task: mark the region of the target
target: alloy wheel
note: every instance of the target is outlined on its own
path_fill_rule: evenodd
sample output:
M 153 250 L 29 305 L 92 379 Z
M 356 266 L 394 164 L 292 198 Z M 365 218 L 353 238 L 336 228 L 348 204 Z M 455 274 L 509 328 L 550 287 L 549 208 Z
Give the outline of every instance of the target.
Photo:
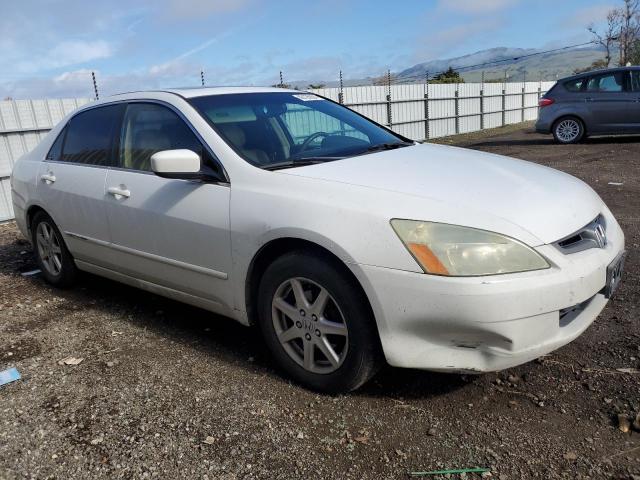
M 299 365 L 309 372 L 323 374 L 329 374 L 340 368 L 346 358 L 348 347 L 348 327 L 337 303 L 325 288 L 309 279 L 299 278 L 289 278 L 278 287 L 272 301 L 272 319 L 276 335 L 284 351 Z
M 564 143 L 569 143 L 574 141 L 580 136 L 581 127 L 577 120 L 570 119 L 563 120 L 557 125 L 556 130 L 557 137 Z
M 62 268 L 62 250 L 60 244 L 52 226 L 45 222 L 40 222 L 37 227 L 36 234 L 36 240 L 38 253 L 46 270 L 52 275 L 56 276 L 60 275 Z

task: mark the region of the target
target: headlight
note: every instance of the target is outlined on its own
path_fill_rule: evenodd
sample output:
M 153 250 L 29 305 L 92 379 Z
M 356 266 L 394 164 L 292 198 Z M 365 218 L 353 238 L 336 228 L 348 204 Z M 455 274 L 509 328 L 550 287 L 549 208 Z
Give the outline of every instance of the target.
M 481 276 L 529 271 L 549 268 L 547 261 L 533 249 L 514 239 L 492 232 L 447 224 L 407 220 L 393 219 L 391 225 L 406 247 L 426 273 L 447 276 Z

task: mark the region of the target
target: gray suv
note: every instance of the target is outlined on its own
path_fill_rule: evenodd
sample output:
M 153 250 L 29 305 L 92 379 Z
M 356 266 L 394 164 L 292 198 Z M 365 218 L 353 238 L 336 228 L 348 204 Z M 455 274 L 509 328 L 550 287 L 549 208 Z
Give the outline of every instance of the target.
M 540 109 L 539 118 L 536 124 L 536 130 L 541 133 L 552 133 L 557 142 L 565 144 L 578 142 L 587 135 L 603 135 L 640 133 L 640 67 L 625 67 L 590 72 L 577 75 L 560 80 L 540 100 Z

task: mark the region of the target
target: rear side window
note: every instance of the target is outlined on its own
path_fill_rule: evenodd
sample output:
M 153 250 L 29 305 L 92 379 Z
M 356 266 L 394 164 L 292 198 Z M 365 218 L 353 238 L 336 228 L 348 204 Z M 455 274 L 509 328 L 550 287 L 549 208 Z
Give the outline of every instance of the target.
M 636 92 L 640 92 L 640 71 L 636 70 L 632 70 L 634 71 L 631 71 L 631 87 L 632 91 Z
M 586 91 L 591 93 L 604 92 L 602 93 L 611 92 L 622 92 L 624 89 L 624 72 L 616 72 L 590 77 L 587 82 Z
M 112 154 L 114 133 L 119 126 L 123 105 L 109 105 L 102 107 L 92 108 L 73 117 L 66 128 L 67 132 L 63 143 L 61 161 L 102 166 L 114 166 L 115 162 Z
M 583 77 L 579 79 L 576 79 L 568 81 L 564 83 L 564 87 L 567 91 L 572 92 L 579 92 L 582 88 L 584 81 Z
M 125 115 L 120 143 L 120 163 L 123 168 L 145 171 L 151 171 L 150 159 L 153 154 L 164 150 L 185 149 L 192 150 L 203 158 L 205 153 L 202 145 L 191 129 L 177 114 L 167 107 L 150 103 L 135 103 L 128 106 Z

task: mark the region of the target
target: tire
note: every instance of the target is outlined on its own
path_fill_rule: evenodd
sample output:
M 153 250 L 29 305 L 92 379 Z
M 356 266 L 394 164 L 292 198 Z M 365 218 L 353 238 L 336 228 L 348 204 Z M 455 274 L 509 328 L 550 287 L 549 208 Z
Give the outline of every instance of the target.
M 575 117 L 562 117 L 555 122 L 553 126 L 552 133 L 557 143 L 564 144 L 574 144 L 579 142 L 585 137 L 585 130 L 584 123 L 579 119 Z
M 258 292 L 258 317 L 259 325 L 268 348 L 278 364 L 294 381 L 310 389 L 326 393 L 345 393 L 356 389 L 369 380 L 378 370 L 382 362 L 380 343 L 374 319 L 365 296 L 346 271 L 345 267 L 327 255 L 301 251 L 287 253 L 275 260 L 266 270 L 261 279 Z
M 49 215 L 42 211 L 36 213 L 31 223 L 31 229 L 33 245 L 37 263 L 41 271 L 43 276 L 48 283 L 59 288 L 68 288 L 74 284 L 78 274 L 78 271 L 72 256 L 68 250 L 59 230 Z

